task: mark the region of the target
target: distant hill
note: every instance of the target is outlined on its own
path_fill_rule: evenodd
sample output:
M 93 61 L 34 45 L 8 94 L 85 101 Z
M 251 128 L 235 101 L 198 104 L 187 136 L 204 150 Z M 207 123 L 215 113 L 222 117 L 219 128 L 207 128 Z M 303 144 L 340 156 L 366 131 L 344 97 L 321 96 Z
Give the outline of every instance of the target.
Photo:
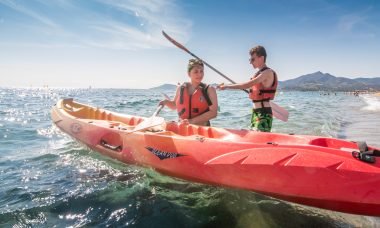
M 313 91 L 325 90 L 326 91 L 343 91 L 366 90 L 375 90 L 380 91 L 380 77 L 372 78 L 359 78 L 353 79 L 342 77 L 337 77 L 332 75 L 328 73 L 323 73 L 319 71 L 317 72 L 305 75 L 292 79 L 279 82 L 279 88 L 283 90 Z M 157 87 L 150 88 L 151 90 L 170 91 L 175 91 L 178 85 L 170 84 L 164 84 Z M 212 84 L 210 85 L 216 87 L 217 84 Z
M 378 77 L 376 78 L 358 78 L 353 80 L 357 81 L 370 85 L 378 85 L 376 86 L 380 85 L 380 78 Z
M 162 85 L 161 85 L 157 87 L 149 88 L 152 90 L 166 90 L 164 91 L 168 90 L 172 90 L 175 91 L 177 87 L 176 85 L 170 84 L 164 84 Z
M 328 73 L 323 73 L 319 71 L 317 72 L 301 76 L 294 79 L 283 81 L 279 83 L 280 88 L 284 90 L 316 91 L 321 90 L 342 91 L 365 90 L 380 90 L 380 77 L 376 78 L 363 78 L 351 79 L 343 77 L 337 77 L 332 75 Z

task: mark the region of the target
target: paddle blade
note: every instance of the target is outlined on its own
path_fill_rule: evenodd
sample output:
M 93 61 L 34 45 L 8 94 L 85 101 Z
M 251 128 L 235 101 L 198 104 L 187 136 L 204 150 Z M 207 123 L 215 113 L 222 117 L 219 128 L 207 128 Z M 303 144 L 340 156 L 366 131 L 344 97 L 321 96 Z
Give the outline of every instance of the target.
M 162 32 L 163 36 L 176 46 L 181 49 L 189 53 L 191 52 L 185 47 L 181 44 L 176 41 L 163 31 Z
M 286 122 L 288 121 L 289 113 L 288 111 L 280 106 L 273 102 L 270 102 L 270 104 L 272 108 L 273 116 L 278 119 L 282 121 Z
M 163 130 L 165 127 L 165 120 L 163 117 L 159 117 L 153 116 L 151 117 L 146 119 L 137 125 L 136 126 L 132 131 L 132 132 L 144 130 L 151 128 L 152 128 L 155 130 Z

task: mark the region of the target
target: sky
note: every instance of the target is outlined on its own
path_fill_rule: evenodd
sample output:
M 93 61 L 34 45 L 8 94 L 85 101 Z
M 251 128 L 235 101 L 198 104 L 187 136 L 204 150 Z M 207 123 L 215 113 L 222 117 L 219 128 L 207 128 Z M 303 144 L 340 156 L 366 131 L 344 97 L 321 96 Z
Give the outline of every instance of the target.
M 338 77 L 356 78 L 361 77 L 380 77 L 380 0 L 344 0 L 338 1 L 316 0 L 267 0 L 228 0 L 224 1 L 202 0 L 186 1 L 182 0 L 5 0 L 0 0 L 0 87 L 14 86 L 19 87 L 36 87 L 47 86 L 52 87 L 135 88 L 149 88 L 167 83 L 172 84 L 188 81 L 186 66 L 191 56 L 172 44 L 161 35 L 163 30 L 209 64 L 235 81 L 246 82 L 256 71 L 249 63 L 249 49 L 257 45 L 263 45 L 267 51 L 267 65 L 276 71 L 280 81 L 287 80 L 318 71 L 331 74 Z M 210 69 L 206 68 L 204 82 L 209 83 L 228 82 Z

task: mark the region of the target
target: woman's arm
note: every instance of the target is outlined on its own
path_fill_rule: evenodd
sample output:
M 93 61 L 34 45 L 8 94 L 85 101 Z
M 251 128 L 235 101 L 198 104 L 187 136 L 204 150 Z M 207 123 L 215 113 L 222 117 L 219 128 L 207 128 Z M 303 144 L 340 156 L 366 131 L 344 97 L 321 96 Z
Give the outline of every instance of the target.
M 180 85 L 179 87 L 178 85 L 174 99 L 172 100 L 167 99 L 160 101 L 159 105 L 163 105 L 166 106 L 172 110 L 175 110 L 176 108 L 176 102 L 179 92 Z

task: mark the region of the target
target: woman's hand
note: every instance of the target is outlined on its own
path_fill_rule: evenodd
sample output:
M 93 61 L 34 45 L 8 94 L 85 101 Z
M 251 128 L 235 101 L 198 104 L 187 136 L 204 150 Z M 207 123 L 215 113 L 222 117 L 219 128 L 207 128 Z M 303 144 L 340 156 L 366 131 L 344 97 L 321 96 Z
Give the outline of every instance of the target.
M 160 101 L 159 104 L 160 105 L 166 106 L 168 102 L 171 102 L 167 99 Z
M 186 125 L 191 124 L 189 119 L 181 119 L 179 120 L 180 124 L 182 124 Z

